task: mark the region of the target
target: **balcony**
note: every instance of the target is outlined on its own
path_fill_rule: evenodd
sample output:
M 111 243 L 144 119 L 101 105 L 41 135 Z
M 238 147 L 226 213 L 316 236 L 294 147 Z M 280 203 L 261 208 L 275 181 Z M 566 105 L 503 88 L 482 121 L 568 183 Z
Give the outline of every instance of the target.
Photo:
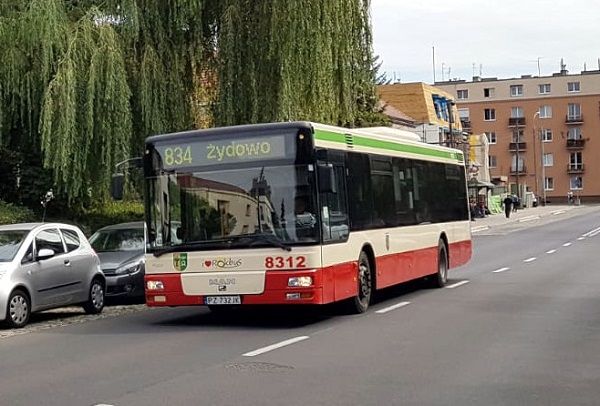
M 512 151 L 521 151 L 525 152 L 526 150 L 527 143 L 525 142 L 511 142 L 509 145 L 509 150 Z
M 585 140 L 583 139 L 567 139 L 567 149 L 575 149 L 573 150 L 579 149 L 583 149 L 585 145 Z
M 525 165 L 521 165 L 517 168 L 516 166 L 511 166 L 510 170 L 510 174 L 513 175 L 526 175 L 527 173 L 527 168 Z M 518 173 L 517 171 L 518 168 Z
M 512 117 L 510 118 L 509 119 L 509 127 L 524 127 L 526 123 L 526 121 L 524 117 Z
M 581 114 L 571 114 L 566 116 L 566 119 L 565 123 L 568 124 L 582 124 L 583 122 L 583 115 Z
M 584 172 L 584 165 L 582 164 L 569 164 L 567 167 L 567 172 L 570 174 L 579 174 Z

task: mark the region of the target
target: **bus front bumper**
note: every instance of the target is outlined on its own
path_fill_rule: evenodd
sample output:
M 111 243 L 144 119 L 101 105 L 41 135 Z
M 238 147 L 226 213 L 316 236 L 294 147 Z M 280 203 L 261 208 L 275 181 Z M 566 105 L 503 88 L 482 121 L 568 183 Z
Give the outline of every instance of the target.
M 212 304 L 206 301 L 220 297 L 226 297 L 230 300 L 239 300 L 239 303 L 233 302 L 224 302 L 220 304 L 260 305 L 269 304 L 279 305 L 284 304 L 324 304 L 332 301 L 324 299 L 321 275 L 320 271 L 285 271 L 267 272 L 265 279 L 265 288 L 260 294 L 240 294 L 236 293 L 213 295 L 189 295 L 184 293 L 180 274 L 146 275 L 145 279 L 146 285 L 146 303 L 148 307 L 171 306 L 198 306 Z M 308 277 L 312 278 L 312 284 L 308 286 L 288 286 L 291 278 L 301 278 Z

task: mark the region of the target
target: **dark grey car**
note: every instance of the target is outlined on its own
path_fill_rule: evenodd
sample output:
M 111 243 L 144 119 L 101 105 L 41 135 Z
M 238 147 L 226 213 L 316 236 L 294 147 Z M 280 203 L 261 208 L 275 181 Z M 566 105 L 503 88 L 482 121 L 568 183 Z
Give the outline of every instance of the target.
M 107 282 L 106 297 L 120 297 L 143 298 L 144 294 L 145 254 L 146 234 L 144 222 L 129 222 L 106 226 L 96 231 L 90 238 L 90 243 L 100 258 L 101 266 Z
M 10 327 L 22 327 L 27 324 L 31 313 L 70 305 L 82 305 L 87 313 L 100 313 L 104 306 L 105 278 L 100 268 L 100 262 L 84 234 L 78 227 L 59 223 L 26 223 L 0 226 L 0 321 L 5 321 Z

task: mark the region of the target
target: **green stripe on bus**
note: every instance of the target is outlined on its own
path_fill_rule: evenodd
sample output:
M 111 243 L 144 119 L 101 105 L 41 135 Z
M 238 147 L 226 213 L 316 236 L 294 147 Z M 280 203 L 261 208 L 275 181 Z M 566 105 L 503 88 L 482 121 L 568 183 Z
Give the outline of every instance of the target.
M 428 156 L 450 159 L 457 160 L 462 163 L 464 161 L 463 154 L 459 153 L 437 150 L 413 145 L 399 144 L 387 141 L 371 139 L 351 134 L 354 145 L 378 149 L 409 153 Z M 315 138 L 325 141 L 341 143 L 346 144 L 346 138 L 345 134 L 315 129 Z

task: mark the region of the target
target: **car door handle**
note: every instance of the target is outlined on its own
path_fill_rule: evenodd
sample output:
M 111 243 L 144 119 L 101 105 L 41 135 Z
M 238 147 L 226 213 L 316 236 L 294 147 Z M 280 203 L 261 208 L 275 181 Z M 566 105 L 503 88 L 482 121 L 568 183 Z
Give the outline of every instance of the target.
M 68 267 L 72 266 L 71 265 L 71 264 L 70 260 L 64 260 L 64 265 Z

